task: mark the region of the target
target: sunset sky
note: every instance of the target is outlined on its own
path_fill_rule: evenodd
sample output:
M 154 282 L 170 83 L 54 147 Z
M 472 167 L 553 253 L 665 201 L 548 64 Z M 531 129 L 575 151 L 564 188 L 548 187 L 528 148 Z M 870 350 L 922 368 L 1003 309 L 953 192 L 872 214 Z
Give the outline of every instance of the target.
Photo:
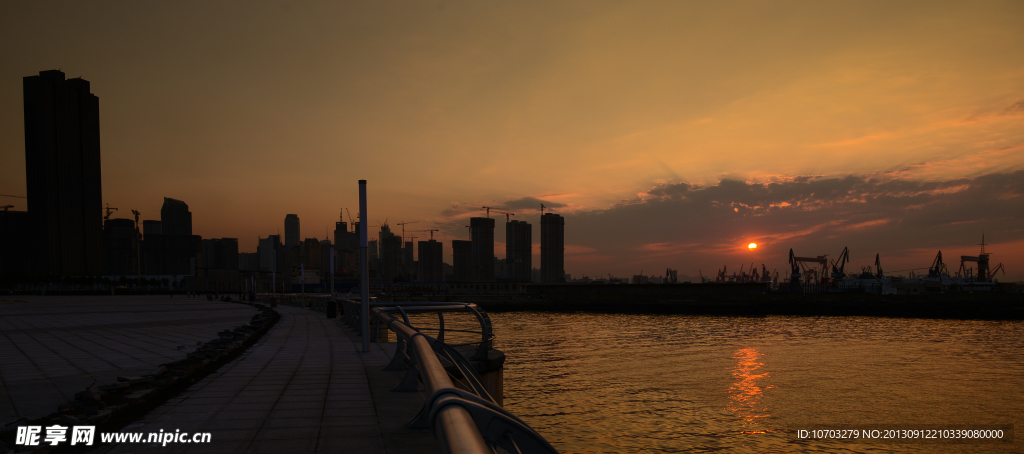
M 303 237 L 325 238 L 343 207 L 357 214 L 357 179 L 368 179 L 371 224 L 419 221 L 409 228 L 440 228 L 447 262 L 451 263 L 450 239 L 467 239 L 465 224 L 485 205 L 507 207 L 533 226 L 538 243 L 540 202 L 566 217 L 566 271 L 575 276 L 662 274 L 668 266 L 689 277 L 761 262 L 784 273 L 787 254 L 836 256 L 848 245 L 857 271 L 880 253 L 887 272 L 926 267 L 940 248 L 951 268 L 959 267 L 959 254 L 976 255 L 983 233 L 994 264 L 1005 263 L 1007 281 L 1024 275 L 1024 2 L 831 2 L 562 1 L 548 2 L 37 2 L 4 2 L 0 12 L 0 194 L 25 195 L 22 78 L 52 68 L 89 81 L 100 102 L 104 200 L 126 219 L 137 208 L 145 219 L 158 219 L 163 196 L 185 200 L 193 214 L 195 233 L 207 238 L 238 237 L 242 252 L 255 252 L 258 237 L 281 232 L 286 213 L 299 214 Z M 495 252 L 503 258 L 504 228 L 498 221 Z M 0 198 L 24 211 L 25 199 Z

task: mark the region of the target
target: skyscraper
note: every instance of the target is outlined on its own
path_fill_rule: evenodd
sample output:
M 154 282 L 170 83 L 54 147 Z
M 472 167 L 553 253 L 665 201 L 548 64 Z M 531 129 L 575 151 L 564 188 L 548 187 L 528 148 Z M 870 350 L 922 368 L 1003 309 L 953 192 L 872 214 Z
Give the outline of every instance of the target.
M 289 248 L 301 245 L 300 234 L 300 228 L 299 217 L 295 214 L 287 214 L 285 220 L 285 241 L 284 245 Z
M 380 260 L 380 268 L 381 278 L 383 282 L 394 282 L 396 278 L 402 274 L 402 238 L 392 233 L 387 223 L 381 227 L 379 236 Z
M 34 245 L 38 248 L 33 257 L 33 272 L 41 274 L 78 276 L 102 274 L 103 231 L 98 97 L 91 93 L 89 82 L 79 78 L 67 80 L 61 71 L 51 70 L 23 78 L 25 125 L 26 178 L 29 216 Z
M 530 272 L 532 265 L 532 227 L 528 222 L 515 220 L 506 223 L 506 255 L 507 275 L 511 280 L 519 282 L 530 282 Z
M 452 263 L 453 267 L 453 278 L 454 282 L 467 282 L 472 280 L 472 242 L 464 240 L 452 240 L 453 259 Z
M 564 217 L 551 213 L 545 213 L 541 218 L 541 283 L 559 283 L 564 281 Z
M 192 213 L 190 212 L 186 203 L 180 200 L 164 197 L 164 202 L 161 209 L 161 218 L 162 234 L 167 235 L 192 235 Z
M 495 223 L 494 219 L 474 217 L 470 221 L 472 236 L 472 280 L 477 281 L 494 281 L 494 229 Z
M 418 266 L 418 277 L 421 282 L 443 282 L 443 246 L 441 242 L 432 239 L 428 241 L 418 241 L 418 248 L 419 257 Z

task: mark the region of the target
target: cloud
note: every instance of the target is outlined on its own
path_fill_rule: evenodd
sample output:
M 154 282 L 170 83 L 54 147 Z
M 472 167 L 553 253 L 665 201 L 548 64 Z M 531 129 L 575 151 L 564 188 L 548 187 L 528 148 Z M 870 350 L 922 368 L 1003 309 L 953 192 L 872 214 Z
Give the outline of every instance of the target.
M 976 248 L 983 232 L 990 243 L 1006 244 L 1024 241 L 1024 234 L 1018 226 L 1024 225 L 1024 171 L 1018 171 L 936 181 L 917 181 L 886 175 L 819 176 L 783 179 L 759 183 L 726 179 L 705 187 L 681 183 L 656 185 L 632 199 L 603 210 L 566 214 L 566 242 L 594 248 L 596 254 L 616 256 L 621 275 L 635 274 L 641 268 L 671 267 L 692 275 L 726 264 L 761 262 L 783 268 L 790 247 L 802 255 L 836 254 L 848 245 L 855 260 L 872 261 L 876 252 L 896 260 L 915 260 L 917 256 L 907 251 L 921 249 Z M 992 263 L 1004 262 L 1012 278 L 1024 270 L 1024 258 L 995 247 Z M 582 263 L 577 265 L 584 269 L 566 270 L 574 275 L 590 273 Z M 890 267 L 912 268 L 918 263 L 892 263 Z M 760 244 L 754 252 L 745 247 L 750 241 Z

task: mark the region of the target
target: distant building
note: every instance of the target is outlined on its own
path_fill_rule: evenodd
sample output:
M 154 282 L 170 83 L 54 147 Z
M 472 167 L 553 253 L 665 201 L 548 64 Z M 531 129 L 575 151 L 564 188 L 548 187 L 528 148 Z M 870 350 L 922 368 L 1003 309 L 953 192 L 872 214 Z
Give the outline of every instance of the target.
M 188 208 L 187 204 L 181 200 L 165 197 L 161 211 L 162 235 L 192 235 L 192 215 Z
M 342 275 L 354 275 L 358 274 L 359 268 L 359 244 L 358 223 L 354 223 L 355 231 L 349 231 L 347 222 L 342 221 L 338 221 L 334 233 L 334 241 L 336 262 L 335 267 L 336 271 Z
M 472 217 L 470 221 L 472 236 L 472 280 L 477 281 L 494 281 L 494 231 L 495 221 L 491 218 Z
M 105 220 L 103 235 L 104 245 L 104 275 L 119 275 L 123 276 L 139 274 L 139 258 L 140 254 L 138 237 L 134 221 L 130 219 L 117 218 Z
M 324 267 L 320 240 L 313 238 L 306 238 L 302 243 L 302 249 L 301 253 L 302 257 L 302 262 L 306 270 L 307 269 L 314 269 L 321 270 L 325 269 Z
M 405 241 L 403 245 L 403 274 L 406 280 L 411 281 L 416 273 L 417 274 L 414 251 L 414 246 L 412 241 Z
M 287 214 L 284 222 L 285 224 L 285 238 L 284 245 L 289 248 L 301 245 L 300 236 L 300 226 L 299 217 L 295 214 Z
M 278 251 L 282 248 L 279 235 L 269 235 L 268 237 L 259 239 L 257 252 L 259 259 L 259 271 L 274 272 L 278 272 Z
M 468 282 L 472 280 L 472 258 L 473 254 L 472 242 L 465 240 L 452 240 L 453 259 L 452 263 L 453 269 L 453 282 Z
M 530 271 L 532 267 L 532 227 L 528 222 L 515 220 L 506 223 L 506 268 L 507 278 L 513 281 L 520 282 L 530 282 Z
M 156 224 L 143 222 L 144 233 L 142 245 L 143 259 L 143 274 L 158 275 L 196 275 L 197 270 L 203 267 L 201 261 L 203 245 L 201 237 L 192 235 L 192 215 L 186 203 L 180 200 L 165 197 L 161 210 L 160 233 L 154 233 Z
M 441 282 L 444 280 L 443 267 L 443 244 L 432 239 L 428 241 L 418 241 L 418 248 L 419 257 L 418 266 L 418 280 L 422 282 Z
M 150 235 L 160 235 L 163 233 L 162 229 L 162 225 L 161 221 L 157 220 L 142 220 L 143 238 Z
M 380 246 L 380 272 L 382 282 L 393 282 L 402 275 L 402 238 L 392 233 L 388 225 L 384 224 L 381 228 L 379 235 Z
M 238 241 L 236 238 L 221 238 L 219 239 L 206 239 L 202 240 L 203 249 L 202 254 L 203 264 L 202 268 L 209 270 L 240 270 L 239 262 Z
M 258 252 L 254 253 L 243 253 L 239 252 L 239 270 L 244 271 L 259 271 L 259 256 Z
M 564 217 L 551 213 L 545 213 L 541 218 L 541 283 L 558 283 L 564 281 Z
M 99 110 L 98 98 L 90 92 L 90 82 L 79 78 L 66 80 L 63 71 L 51 70 L 23 78 L 25 141 L 26 181 L 33 250 L 32 271 L 37 274 L 75 276 L 95 276 L 101 274 L 103 257 L 103 228 L 101 178 Z

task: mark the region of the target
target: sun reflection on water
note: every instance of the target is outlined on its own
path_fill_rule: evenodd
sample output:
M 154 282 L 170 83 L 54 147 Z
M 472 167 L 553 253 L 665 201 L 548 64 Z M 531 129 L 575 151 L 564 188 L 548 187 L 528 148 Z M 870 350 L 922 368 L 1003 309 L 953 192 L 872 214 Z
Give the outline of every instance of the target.
M 737 415 L 742 425 L 741 433 L 750 434 L 762 434 L 770 432 L 762 423 L 762 419 L 771 416 L 767 408 L 762 401 L 764 390 L 773 388 L 769 385 L 765 385 L 763 381 L 770 376 L 768 372 L 762 368 L 765 364 L 760 359 L 764 355 L 753 348 L 743 348 L 735 352 L 733 358 L 737 361 L 733 372 L 734 382 L 729 389 L 730 400 L 727 409 Z

